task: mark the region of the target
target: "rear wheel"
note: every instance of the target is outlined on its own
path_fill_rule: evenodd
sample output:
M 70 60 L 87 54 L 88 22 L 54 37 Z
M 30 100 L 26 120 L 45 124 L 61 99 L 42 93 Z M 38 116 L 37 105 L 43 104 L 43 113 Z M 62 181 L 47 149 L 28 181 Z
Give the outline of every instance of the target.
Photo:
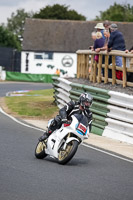
M 78 141 L 74 140 L 72 141 L 70 141 L 67 145 L 65 150 L 62 150 L 61 147 L 59 153 L 58 158 L 58 162 L 59 164 L 63 164 L 63 165 L 69 162 L 75 154 L 77 150 L 79 142 L 78 144 Z
M 40 142 L 40 140 L 37 144 L 36 148 L 35 149 L 35 154 L 36 158 L 41 159 L 45 158 L 47 155 L 45 152 L 46 144 L 44 142 Z

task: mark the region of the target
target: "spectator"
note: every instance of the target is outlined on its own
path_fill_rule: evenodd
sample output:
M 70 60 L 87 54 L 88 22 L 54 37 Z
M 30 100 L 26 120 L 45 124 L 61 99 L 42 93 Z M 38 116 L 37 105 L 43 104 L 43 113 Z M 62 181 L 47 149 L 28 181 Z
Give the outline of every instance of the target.
M 127 81 L 132 82 L 133 82 L 133 73 L 132 72 L 128 72 L 127 75 Z M 130 63 L 132 59 L 133 61 L 133 59 L 126 58 L 126 66 L 129 67 L 130 67 Z M 133 53 L 133 45 L 130 49 L 125 51 L 125 53 L 130 53 L 128 52 Z
M 133 53 L 133 45 L 129 50 L 125 50 L 125 54 L 126 53 L 130 52 Z
M 111 23 L 107 20 L 105 20 L 103 24 L 103 26 L 106 28 L 104 29 L 109 31 L 110 34 L 111 30 L 110 32 L 110 27 Z
M 111 30 L 110 41 L 109 39 L 108 48 L 111 50 L 118 50 L 125 51 L 125 41 L 122 33 L 117 30 L 118 28 L 116 24 L 111 24 L 110 28 Z
M 92 32 L 91 35 L 92 38 L 95 42 L 96 38 L 96 32 Z
M 92 32 L 91 35 L 92 40 L 95 41 L 96 39 L 96 32 Z M 93 45 L 89 47 L 89 49 L 94 50 L 93 47 Z
M 107 50 L 109 38 L 110 36 L 109 30 L 105 29 L 104 32 L 103 31 L 105 37 L 104 46 L 100 48 L 95 49 L 96 52 L 104 51 Z M 108 77 L 111 78 L 112 78 L 112 76 L 111 69 L 108 69 Z M 105 57 L 103 54 L 102 59 L 102 64 L 106 63 L 105 62 Z M 109 56 L 109 64 L 111 64 L 112 60 L 111 56 Z M 104 76 L 104 70 L 102 67 L 102 73 Z
M 96 35 L 96 39 L 94 43 L 94 47 L 93 47 L 95 51 L 97 48 L 100 48 L 104 46 L 104 44 L 105 40 L 103 39 L 102 34 L 101 32 L 97 32 Z M 96 55 L 95 58 L 95 59 L 98 63 L 98 59 L 99 55 Z
M 119 30 L 118 32 L 118 28 L 116 24 L 111 24 L 110 28 L 111 32 L 108 44 L 108 51 L 113 50 L 118 50 L 125 51 L 126 47 L 125 49 L 125 41 L 123 35 Z M 114 57 L 116 58 L 116 65 L 122 67 L 122 58 L 123 57 L 119 56 Z M 120 71 L 116 71 L 116 77 L 121 80 L 122 80 L 122 72 Z
M 103 23 L 99 23 L 95 26 L 95 30 L 96 28 L 97 32 L 101 32 L 102 34 L 103 39 L 105 39 L 103 32 L 105 28 L 103 25 Z
M 110 35 L 109 30 L 106 30 L 106 28 L 103 32 L 105 38 L 104 42 L 104 46 L 100 48 L 95 49 L 96 52 L 98 52 L 102 51 L 107 50 L 108 43 Z
M 56 75 L 60 75 L 60 70 L 57 68 L 55 73 Z

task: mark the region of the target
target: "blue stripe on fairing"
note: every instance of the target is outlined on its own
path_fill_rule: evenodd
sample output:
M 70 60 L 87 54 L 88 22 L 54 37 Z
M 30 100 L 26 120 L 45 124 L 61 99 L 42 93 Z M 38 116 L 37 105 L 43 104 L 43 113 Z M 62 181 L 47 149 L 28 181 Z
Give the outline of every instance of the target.
M 78 130 L 75 130 L 81 135 L 85 135 L 83 133 Z M 87 130 L 86 129 L 85 136 L 87 134 Z

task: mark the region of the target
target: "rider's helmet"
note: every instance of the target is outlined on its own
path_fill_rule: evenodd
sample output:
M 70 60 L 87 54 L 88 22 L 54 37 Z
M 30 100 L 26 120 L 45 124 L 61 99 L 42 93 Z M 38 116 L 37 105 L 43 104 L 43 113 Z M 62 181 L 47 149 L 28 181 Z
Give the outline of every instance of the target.
M 91 106 L 93 98 L 89 93 L 82 93 L 80 96 L 79 101 L 81 106 L 85 109 L 87 109 Z

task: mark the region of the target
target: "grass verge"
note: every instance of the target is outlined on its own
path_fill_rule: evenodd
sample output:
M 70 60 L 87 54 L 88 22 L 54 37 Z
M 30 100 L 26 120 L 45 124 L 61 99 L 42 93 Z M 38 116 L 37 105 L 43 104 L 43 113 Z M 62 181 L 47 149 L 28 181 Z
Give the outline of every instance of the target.
M 58 111 L 58 107 L 54 104 L 53 92 L 55 91 L 53 89 L 50 89 L 46 90 L 37 90 L 31 91 L 25 94 L 27 96 L 17 96 L 5 97 L 5 101 L 8 108 L 12 113 L 24 118 L 36 118 L 49 119 L 56 115 Z

